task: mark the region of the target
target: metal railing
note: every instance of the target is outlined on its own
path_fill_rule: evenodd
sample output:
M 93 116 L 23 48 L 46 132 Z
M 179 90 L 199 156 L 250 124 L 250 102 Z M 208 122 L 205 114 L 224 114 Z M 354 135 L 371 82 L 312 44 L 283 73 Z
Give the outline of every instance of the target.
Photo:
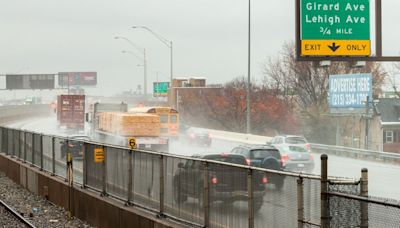
M 323 154 L 327 154 L 355 158 L 359 158 L 374 161 L 379 161 L 395 163 L 399 164 L 400 162 L 400 153 L 396 153 L 377 151 L 360 149 L 347 147 L 336 146 L 320 144 L 316 144 L 312 143 L 311 146 L 312 151 L 318 153 Z
M 328 177 L 321 178 L 320 176 L 278 171 L 182 156 L 141 150 L 131 150 L 126 148 L 95 142 L 73 140 L 69 138 L 1 127 L 0 132 L 0 147 L 2 152 L 51 174 L 67 180 L 75 185 L 95 190 L 105 197 L 113 197 L 128 206 L 137 206 L 156 214 L 161 218 L 168 217 L 192 226 L 209 227 L 327 227 L 335 221 L 341 221 L 334 212 L 346 206 L 336 199 L 345 193 L 328 186 L 360 186 L 361 181 L 356 180 Z M 355 214 L 363 215 L 367 212 L 370 224 L 382 224 L 372 219 L 379 217 L 371 215 L 371 210 L 354 206 L 349 209 Z M 361 205 L 369 198 L 357 192 L 346 192 L 346 197 Z M 397 213 L 396 205 L 375 199 L 367 204 L 391 205 L 391 213 Z M 72 154 L 73 160 L 68 160 L 68 154 Z M 78 154 L 82 150 L 82 157 Z M 217 173 L 219 180 L 215 179 Z

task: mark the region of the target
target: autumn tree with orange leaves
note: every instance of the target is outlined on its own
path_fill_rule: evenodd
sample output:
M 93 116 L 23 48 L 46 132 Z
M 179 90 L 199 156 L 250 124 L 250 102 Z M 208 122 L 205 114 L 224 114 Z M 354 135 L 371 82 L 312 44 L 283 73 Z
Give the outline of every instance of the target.
M 222 88 L 216 89 L 186 89 L 180 93 L 180 107 L 181 117 L 184 122 L 190 125 L 195 125 L 215 129 L 237 132 L 245 132 L 246 128 L 246 80 L 243 78 L 237 78 L 227 83 Z M 253 134 L 273 135 L 277 132 L 297 133 L 297 123 L 293 117 L 290 109 L 283 100 L 277 97 L 268 88 L 253 83 L 251 86 L 251 122 Z

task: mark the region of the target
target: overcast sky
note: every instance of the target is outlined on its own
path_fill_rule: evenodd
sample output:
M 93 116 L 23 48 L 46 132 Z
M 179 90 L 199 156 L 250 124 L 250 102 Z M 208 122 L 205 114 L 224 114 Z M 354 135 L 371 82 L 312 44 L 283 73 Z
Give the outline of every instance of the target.
M 1 30 L 0 41 L 0 73 L 53 73 L 65 71 L 98 71 L 98 88 L 89 90 L 93 94 L 112 95 L 125 90 L 136 89 L 138 84 L 143 84 L 143 68 L 140 61 L 132 55 L 120 53 L 122 50 L 135 51 L 128 43 L 121 40 L 115 40 L 114 36 L 125 36 L 137 45 L 146 48 L 148 64 L 148 91 L 152 90 L 152 82 L 156 80 L 156 72 L 159 72 L 159 81 L 169 80 L 170 68 L 170 53 L 168 48 L 148 32 L 138 29 L 132 29 L 132 25 L 145 25 L 174 43 L 174 77 L 206 77 L 209 83 L 224 83 L 238 76 L 247 75 L 247 44 L 248 0 L 135 0 L 64 0 L 13 0 L 0 2 L 0 26 Z M 260 80 L 262 76 L 262 65 L 268 58 L 277 54 L 285 42 L 294 40 L 294 0 L 252 0 L 252 78 Z M 399 54 L 399 17 L 400 2 L 395 0 L 384 0 L 384 54 Z

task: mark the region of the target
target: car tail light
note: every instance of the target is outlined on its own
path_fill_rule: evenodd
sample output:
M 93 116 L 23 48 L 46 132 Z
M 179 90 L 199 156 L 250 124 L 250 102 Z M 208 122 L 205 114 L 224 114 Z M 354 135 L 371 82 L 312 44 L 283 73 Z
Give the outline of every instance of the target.
M 268 179 L 265 175 L 262 179 L 262 183 L 266 184 L 267 182 L 268 184 Z
M 73 146 L 73 144 L 68 144 L 68 146 L 72 148 Z
M 224 157 L 228 157 L 230 155 L 227 153 L 221 153 L 221 156 Z
M 218 180 L 217 177 L 212 177 L 211 182 L 213 184 L 218 184 Z
M 314 159 L 314 157 L 311 153 L 310 155 L 310 160 L 313 161 Z
M 281 154 L 281 165 L 284 167 L 285 166 L 287 161 L 289 160 L 289 156 L 287 154 L 283 154 L 282 156 Z
M 311 146 L 308 142 L 306 145 L 305 143 L 305 147 L 309 152 L 311 150 Z
M 247 158 L 246 161 L 247 165 L 251 166 L 249 165 L 251 165 L 251 160 Z

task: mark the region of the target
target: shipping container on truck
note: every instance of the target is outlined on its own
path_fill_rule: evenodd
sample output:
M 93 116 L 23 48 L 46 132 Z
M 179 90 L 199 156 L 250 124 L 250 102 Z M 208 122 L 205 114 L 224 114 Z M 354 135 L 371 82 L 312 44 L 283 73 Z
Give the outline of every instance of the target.
M 169 141 L 167 137 L 162 137 L 160 134 L 161 125 L 160 124 L 160 116 L 153 114 L 133 114 L 127 112 L 128 108 L 126 103 L 115 104 L 111 103 L 95 103 L 90 111 L 86 115 L 86 121 L 90 123 L 90 136 L 95 140 L 110 144 L 116 144 L 121 146 L 128 147 L 128 140 L 131 138 L 135 138 L 138 149 L 150 150 L 160 152 L 169 152 Z
M 85 118 L 85 95 L 59 95 L 57 98 L 57 116 L 58 126 L 79 131 L 84 130 Z

